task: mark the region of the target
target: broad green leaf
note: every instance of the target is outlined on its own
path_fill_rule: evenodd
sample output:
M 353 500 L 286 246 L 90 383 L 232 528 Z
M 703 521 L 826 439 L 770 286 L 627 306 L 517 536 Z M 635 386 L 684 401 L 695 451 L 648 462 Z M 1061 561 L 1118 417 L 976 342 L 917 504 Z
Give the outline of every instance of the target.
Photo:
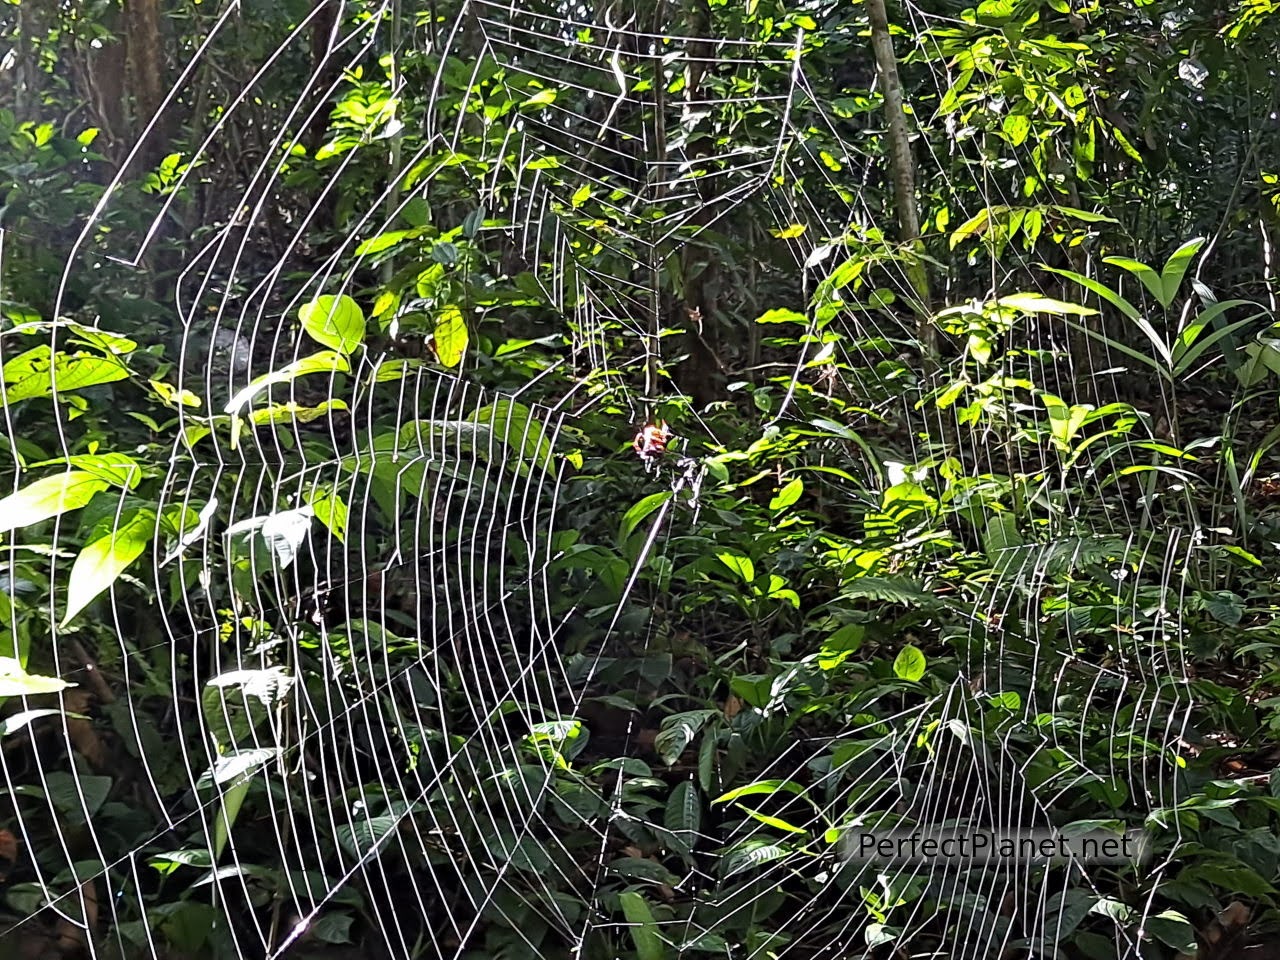
M 61 351 L 54 355 L 46 344 L 22 353 L 5 363 L 3 369 L 3 385 L 0 389 L 0 401 L 9 404 L 32 398 L 52 396 L 55 387 L 59 394 L 125 379 L 129 373 L 119 359 L 93 356 L 85 354 L 72 355 Z
M 1018 529 L 1017 518 L 1011 512 L 995 513 L 989 518 L 983 536 L 984 550 L 990 563 L 997 572 L 1003 575 L 1011 572 L 1009 568 L 1016 556 L 1015 551 L 1025 543 Z
M 738 874 L 790 856 L 792 851 L 785 845 L 768 840 L 750 839 L 738 844 L 725 854 L 720 863 L 720 874 L 727 879 Z
M 797 477 L 791 480 L 779 490 L 770 502 L 769 509 L 774 512 L 781 511 L 794 504 L 803 493 L 804 488 L 803 481 Z
M 729 570 L 737 574 L 745 583 L 751 583 L 755 578 L 755 570 L 754 565 L 750 558 L 742 554 L 732 551 L 721 551 L 715 555 Z
M 461 361 L 467 348 L 469 340 L 468 329 L 461 311 L 456 305 L 449 305 L 442 308 L 436 322 L 433 337 L 433 343 L 437 358 L 442 365 L 449 368 L 456 367 Z
M 698 789 L 692 781 L 687 779 L 679 782 L 672 790 L 664 810 L 664 825 L 666 829 L 678 834 L 683 834 L 685 840 L 691 844 L 702 823 L 702 807 Z
M 1101 333 L 1100 331 L 1092 329 L 1068 320 L 1067 325 L 1081 333 L 1104 344 L 1110 349 L 1129 357 L 1139 362 L 1144 366 L 1168 380 L 1171 376 L 1171 370 L 1162 366 L 1159 358 L 1145 354 Z
M 668 766 L 673 765 L 681 756 L 699 732 L 720 712 L 716 710 L 703 709 L 683 712 L 664 718 L 654 742 L 654 750 Z
M 620 524 L 619 541 L 624 543 L 638 525 L 647 517 L 673 496 L 672 492 L 668 490 L 651 494 L 643 498 L 631 507 L 624 515 Z
M 1010 114 L 1005 117 L 1002 124 L 1002 131 L 1012 147 L 1020 146 L 1027 138 L 1031 130 L 1031 122 L 1027 116 L 1016 114 Z
M 1211 305 L 1195 317 L 1179 337 L 1173 352 L 1175 362 L 1173 372 L 1175 378 L 1185 374 L 1209 348 L 1263 317 L 1270 316 L 1267 311 L 1261 310 L 1243 319 L 1233 322 L 1214 331 L 1201 339 L 1197 339 L 1201 331 L 1227 310 L 1237 306 L 1248 304 L 1256 306 L 1248 301 L 1232 300 Z M 1228 360 L 1239 359 L 1230 355 L 1234 351 L 1230 342 L 1228 346 Z
M 1131 350 L 1127 352 L 1142 359 L 1147 363 L 1165 370 L 1172 366 L 1172 356 L 1170 348 L 1136 307 L 1112 289 L 1097 281 L 1074 272 L 1044 265 L 1045 270 L 1064 276 L 1085 287 L 1118 308 L 1140 328 L 1165 366 L 1161 368 L 1156 364 L 1152 364 L 1152 358 L 1145 358 Z M 1099 337 L 1110 345 L 1115 342 L 1109 338 Z M 1097 332 L 1085 330 L 1091 335 Z
M 346 295 L 322 295 L 299 309 L 299 318 L 306 333 L 319 343 L 343 355 L 349 355 L 364 342 L 366 322 L 363 312 L 355 300 Z
M 1072 207 L 1059 205 L 1052 205 L 1049 209 L 1060 214 L 1088 223 L 1102 223 L 1117 224 L 1119 221 L 1112 217 L 1094 212 Z
M 530 464 L 544 471 L 551 471 L 553 464 L 553 444 L 545 425 L 534 417 L 529 407 L 517 401 L 503 399 L 477 410 L 474 415 L 475 424 L 492 430 L 492 435 L 517 454 L 516 470 L 523 475 L 527 472 Z
M 65 464 L 72 469 L 81 470 L 91 474 L 105 481 L 109 484 L 127 490 L 135 490 L 143 477 L 143 468 L 134 458 L 122 453 L 107 453 L 105 454 L 83 454 L 31 464 L 31 468 L 54 464 Z
M 893 668 L 895 675 L 902 679 L 912 682 L 917 682 L 923 678 L 926 668 L 926 657 L 916 646 L 908 644 L 899 652 L 894 661 Z
M 306 499 L 314 514 L 339 542 L 344 543 L 348 518 L 348 507 L 346 502 L 338 493 L 335 486 L 308 493 Z
M 1173 910 L 1166 910 L 1155 916 L 1149 917 L 1142 923 L 1145 931 L 1168 946 L 1181 955 L 1193 954 L 1197 952 L 1198 941 L 1194 925 L 1182 914 Z
M 583 183 L 574 193 L 571 198 L 571 204 L 574 209 L 581 207 L 591 196 L 591 189 L 589 185 Z
M 1008 213 L 1011 208 L 1006 205 L 994 205 L 984 209 L 961 225 L 952 234 L 949 241 L 949 249 L 953 250 L 962 242 L 972 236 L 981 236 L 991 227 L 997 216 Z
M 92 601 L 111 586 L 127 567 L 141 555 L 154 538 L 157 525 L 156 512 L 150 508 L 139 508 L 121 517 L 118 527 L 106 536 L 87 544 L 81 551 L 72 565 L 67 594 L 67 609 L 60 625 L 64 627 Z
M 109 483 L 89 472 L 73 470 L 38 480 L 0 500 L 0 534 L 38 523 L 83 506 L 98 492 L 107 488 Z
M 628 926 L 628 931 L 635 948 L 638 960 L 666 960 L 666 945 L 658 931 L 658 926 L 648 903 L 642 894 L 628 889 L 617 896 Z
M 0 697 L 35 695 L 58 692 L 76 685 L 56 678 L 27 674 L 18 660 L 11 657 L 0 657 Z
M 181 390 L 167 383 L 157 380 L 149 380 L 148 383 L 165 405 L 176 408 L 197 408 L 201 406 L 201 399 L 191 391 L 185 389 Z

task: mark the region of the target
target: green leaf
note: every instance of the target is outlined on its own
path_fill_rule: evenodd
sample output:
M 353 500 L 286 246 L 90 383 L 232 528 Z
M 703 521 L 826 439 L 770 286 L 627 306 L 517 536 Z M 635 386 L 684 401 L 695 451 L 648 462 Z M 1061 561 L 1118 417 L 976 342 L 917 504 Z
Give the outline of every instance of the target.
M 545 425 L 534 417 L 529 407 L 517 401 L 502 399 L 475 411 L 474 418 L 476 422 L 491 429 L 493 435 L 517 455 L 517 471 L 522 475 L 527 473 L 530 465 L 547 472 L 553 467 L 553 444 Z
M 1194 954 L 1197 950 L 1197 939 L 1194 927 L 1184 915 L 1174 910 L 1166 910 L 1161 913 L 1144 921 L 1143 928 L 1154 937 L 1181 954 Z
M 384 232 L 360 243 L 353 252 L 357 256 L 375 254 L 395 246 L 406 239 L 420 235 L 420 231 L 413 229 L 407 230 L 397 230 Z M 333 345 L 325 343 L 329 346 Z
M 1027 138 L 1031 130 L 1031 120 L 1026 116 L 1015 114 L 1010 114 L 1005 117 L 1002 124 L 1002 131 L 1012 147 L 1020 146 Z
M 1160 279 L 1161 291 L 1158 298 L 1166 310 L 1170 307 L 1177 295 L 1192 260 L 1204 244 L 1206 238 L 1194 238 L 1181 245 L 1170 257 L 1161 273 Z
M 1097 281 L 1073 271 L 1041 264 L 1043 270 L 1063 276 L 1084 287 L 1118 308 L 1126 316 L 1135 322 L 1142 316 L 1136 307 L 1110 288 Z
M 319 940 L 325 943 L 341 945 L 352 942 L 350 931 L 354 918 L 352 914 L 346 911 L 331 911 L 325 913 L 309 926 L 309 933 Z
M 768 826 L 790 833 L 807 834 L 807 829 L 796 826 L 776 817 L 764 814 L 739 804 L 738 806 L 752 818 Z
M 679 878 L 657 861 L 641 857 L 620 857 L 610 863 L 607 872 L 612 875 L 674 886 L 679 883 Z
M 0 657 L 0 697 L 47 694 L 54 693 L 76 685 L 56 678 L 27 674 L 18 660 L 10 657 Z
M 693 710 L 670 716 L 665 718 L 655 739 L 654 746 L 655 751 L 668 766 L 674 765 L 696 736 L 719 711 L 713 710 Z
M 679 782 L 673 789 L 668 798 L 664 813 L 664 826 L 668 830 L 681 836 L 685 843 L 691 847 L 701 826 L 702 816 L 702 807 L 697 787 L 692 781 L 687 779 Z
M 437 358 L 442 365 L 448 368 L 456 367 L 461 361 L 467 348 L 469 340 L 468 330 L 461 310 L 455 305 L 448 305 L 442 308 L 436 322 L 433 337 L 433 342 Z
M 315 515 L 337 540 L 341 543 L 345 542 L 348 514 L 348 507 L 346 502 L 337 491 L 335 486 L 309 494 L 306 498 Z
M 581 207 L 591 196 L 591 190 L 589 185 L 583 183 L 574 193 L 571 198 L 571 204 L 574 209 Z
M 668 490 L 648 495 L 631 507 L 624 515 L 621 522 L 619 536 L 619 541 L 624 543 L 641 522 L 672 497 L 672 492 Z
M 155 536 L 158 518 L 152 508 L 139 508 L 123 516 L 118 526 L 107 535 L 88 544 L 83 548 L 72 565 L 67 595 L 67 609 L 60 626 L 64 627 L 92 601 L 111 586 L 131 563 L 144 552 Z
M 291 382 L 299 376 L 321 373 L 333 374 L 350 372 L 350 363 L 342 353 L 330 351 L 324 351 L 296 360 L 277 370 L 263 375 L 257 378 L 231 398 L 224 409 L 225 413 L 236 415 L 260 393 L 275 384 Z
M 996 302 L 1000 307 L 1010 307 L 1028 313 L 1041 314 L 1088 316 L 1097 315 L 1098 311 L 1082 306 L 1031 293 L 1018 293 L 998 298 Z
M 917 682 L 923 678 L 926 668 L 926 657 L 916 646 L 908 644 L 899 652 L 894 661 L 893 668 L 895 675 L 904 680 L 912 682 Z
M 789 481 L 771 500 L 769 506 L 770 511 L 777 512 L 785 509 L 795 503 L 803 493 L 804 488 L 803 481 L 797 477 Z
M 771 779 L 772 780 L 757 781 L 731 790 L 712 800 L 712 804 L 727 803 L 746 796 L 765 794 L 771 795 L 780 791 L 791 793 L 798 796 L 805 796 L 805 787 L 799 783 L 791 780 Z
M 788 309 L 772 309 L 763 314 L 756 319 L 756 324 L 767 324 L 793 322 L 807 325 L 810 321 L 804 314 Z
M 99 357 L 81 353 L 73 355 L 62 351 L 53 354 L 49 346 L 41 345 L 12 358 L 3 365 L 3 385 L 0 389 L 0 401 L 9 404 L 32 398 L 52 396 L 55 387 L 59 394 L 97 385 L 124 380 L 128 375 L 128 369 L 116 357 Z
M 540 90 L 520 104 L 520 109 L 546 106 L 554 103 L 557 97 L 557 90 L 553 88 L 549 88 Z
M 306 333 L 321 344 L 332 349 L 345 356 L 350 354 L 364 342 L 366 321 L 361 309 L 354 299 L 346 295 L 335 296 L 323 295 L 300 308 L 298 316 Z
M 744 841 L 733 848 L 722 858 L 720 868 L 722 876 L 727 878 L 777 860 L 784 859 L 791 855 L 791 849 L 774 841 L 754 839 Z
M 658 932 L 658 927 L 648 903 L 640 892 L 633 891 L 624 891 L 618 895 L 619 903 L 628 924 L 629 933 L 636 950 L 637 960 L 664 960 L 666 953 L 666 946 Z
M 73 470 L 38 480 L 0 500 L 0 534 L 35 524 L 83 506 L 89 502 L 96 493 L 107 488 L 108 482 L 86 471 Z
M 29 465 L 33 468 L 58 463 L 64 463 L 71 469 L 82 470 L 99 478 L 111 485 L 127 490 L 135 490 L 143 477 L 143 468 L 134 458 L 122 453 L 76 455 Z
M 1110 256 L 1103 259 L 1104 263 L 1122 268 L 1138 278 L 1154 297 L 1163 304 L 1163 289 L 1160 275 L 1148 266 L 1132 258 L 1119 256 Z
M 213 857 L 215 862 L 219 859 L 251 785 L 250 779 L 243 779 L 235 783 L 222 794 L 221 801 L 215 818 L 213 845 Z
M 755 570 L 752 560 L 745 555 L 732 551 L 723 551 L 716 554 L 717 558 L 731 571 L 735 573 L 746 583 L 751 583 L 755 578 Z
M 985 553 L 994 570 L 1001 575 L 1007 575 L 1012 572 L 1011 566 L 1018 556 L 1017 550 L 1024 542 L 1018 529 L 1017 518 L 1011 512 L 994 513 L 988 520 L 983 536 Z
M 1263 317 L 1270 316 L 1265 309 L 1215 330 L 1207 336 L 1197 339 L 1200 332 L 1228 309 L 1244 304 L 1257 305 L 1243 300 L 1232 300 L 1212 305 L 1195 317 L 1179 337 L 1173 352 L 1175 363 L 1173 373 L 1175 377 L 1179 377 L 1189 370 L 1209 348 Z M 1230 365 L 1233 360 L 1238 368 L 1239 360 L 1234 343 L 1228 342 L 1224 355 Z

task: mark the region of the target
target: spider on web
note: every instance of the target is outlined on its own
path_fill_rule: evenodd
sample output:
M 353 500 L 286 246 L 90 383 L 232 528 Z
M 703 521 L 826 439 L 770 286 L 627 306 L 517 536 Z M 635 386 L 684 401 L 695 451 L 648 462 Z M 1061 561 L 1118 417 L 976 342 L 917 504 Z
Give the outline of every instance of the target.
M 672 437 L 671 429 L 665 421 L 659 420 L 641 427 L 633 441 L 633 448 L 644 464 L 646 471 L 652 470 L 665 456 L 668 444 Z

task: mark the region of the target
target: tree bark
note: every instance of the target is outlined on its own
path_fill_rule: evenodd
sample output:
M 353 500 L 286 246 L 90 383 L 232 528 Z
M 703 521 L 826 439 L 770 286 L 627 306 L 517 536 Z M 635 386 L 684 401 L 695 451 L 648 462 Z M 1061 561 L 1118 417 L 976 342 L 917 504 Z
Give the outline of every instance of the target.
M 937 331 L 932 322 L 932 308 L 928 274 L 923 261 L 918 258 L 918 241 L 921 233 L 917 206 L 915 168 L 905 116 L 903 95 L 884 0 L 866 0 L 866 4 L 877 71 L 883 93 L 888 132 L 889 156 L 899 227 L 899 239 L 913 249 L 906 267 L 907 278 L 921 304 L 916 336 L 927 359 L 934 360 L 938 355 Z
M 166 65 L 161 29 L 162 13 L 159 0 L 127 0 L 123 3 L 129 89 L 132 95 L 131 128 L 136 141 L 146 139 L 135 160 L 144 169 L 152 169 L 169 151 L 169 117 L 160 110 L 167 92 Z

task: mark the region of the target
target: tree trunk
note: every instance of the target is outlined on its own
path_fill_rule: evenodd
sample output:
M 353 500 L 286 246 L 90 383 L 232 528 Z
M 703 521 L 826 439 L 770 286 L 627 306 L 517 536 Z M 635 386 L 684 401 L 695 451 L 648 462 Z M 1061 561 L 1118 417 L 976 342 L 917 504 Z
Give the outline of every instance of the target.
M 913 249 L 906 267 L 907 277 L 920 303 L 917 330 L 918 340 L 927 360 L 934 361 L 938 355 L 937 331 L 932 322 L 932 308 L 927 269 L 918 256 L 920 229 L 916 199 L 915 168 L 905 116 L 903 96 L 884 0 L 866 0 L 866 4 L 877 70 L 884 97 L 888 131 L 889 156 L 899 227 L 899 239 Z

